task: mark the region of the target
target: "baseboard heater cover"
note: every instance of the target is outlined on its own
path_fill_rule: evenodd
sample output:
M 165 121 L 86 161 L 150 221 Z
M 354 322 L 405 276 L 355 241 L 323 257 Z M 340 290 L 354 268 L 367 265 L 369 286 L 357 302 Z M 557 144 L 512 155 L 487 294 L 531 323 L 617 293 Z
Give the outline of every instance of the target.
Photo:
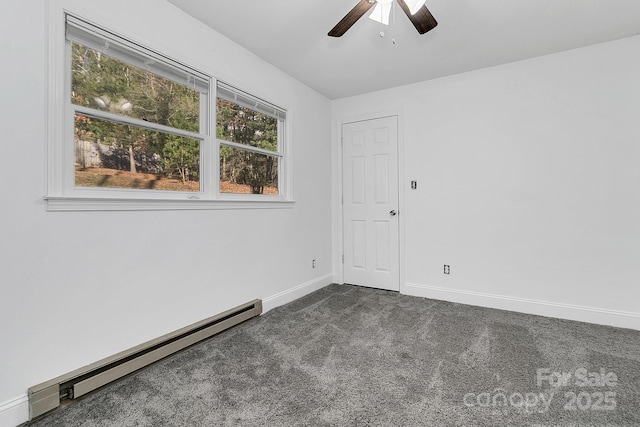
M 56 378 L 30 388 L 28 392 L 29 404 L 29 420 L 35 418 L 60 406 L 62 400 L 77 398 L 140 369 L 247 320 L 262 313 L 262 300 L 254 300 L 209 318 L 142 344 Z

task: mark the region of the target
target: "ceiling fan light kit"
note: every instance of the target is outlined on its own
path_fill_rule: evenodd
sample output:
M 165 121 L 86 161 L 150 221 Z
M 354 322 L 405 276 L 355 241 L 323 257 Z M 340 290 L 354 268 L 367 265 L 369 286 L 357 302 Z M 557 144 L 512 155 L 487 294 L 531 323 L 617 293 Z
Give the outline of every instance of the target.
M 392 0 L 390 1 L 383 0 L 379 0 L 376 4 L 373 11 L 368 17 L 373 20 L 381 23 L 385 25 L 389 25 L 390 18 L 392 6 Z
M 389 26 L 389 20 L 394 0 L 361 0 L 350 12 L 327 34 L 332 37 L 340 37 L 353 25 L 373 7 L 375 8 L 368 18 Z M 424 34 L 437 26 L 437 22 L 425 6 L 426 0 L 396 0 L 400 7 L 420 34 Z

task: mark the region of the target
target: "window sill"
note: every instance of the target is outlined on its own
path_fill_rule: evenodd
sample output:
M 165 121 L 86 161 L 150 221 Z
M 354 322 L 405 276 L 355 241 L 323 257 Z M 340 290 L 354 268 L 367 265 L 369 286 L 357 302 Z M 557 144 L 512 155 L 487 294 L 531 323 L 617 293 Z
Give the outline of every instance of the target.
M 284 209 L 293 208 L 295 202 L 283 200 L 181 200 L 155 199 L 130 199 L 96 198 L 58 197 L 49 196 L 45 197 L 47 204 L 47 211 L 144 211 L 167 210 L 224 210 L 247 209 Z

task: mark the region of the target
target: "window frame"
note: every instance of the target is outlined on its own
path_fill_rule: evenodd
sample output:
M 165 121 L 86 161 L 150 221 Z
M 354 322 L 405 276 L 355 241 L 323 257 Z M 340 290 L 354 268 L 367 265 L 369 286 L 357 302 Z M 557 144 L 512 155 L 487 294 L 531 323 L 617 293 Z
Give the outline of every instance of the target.
M 72 12 L 63 10 L 50 12 L 47 72 L 47 190 L 45 198 L 47 211 L 118 210 L 182 210 L 280 208 L 293 206 L 289 184 L 291 167 L 286 134 L 290 133 L 288 121 L 278 125 L 278 145 L 280 158 L 278 171 L 279 195 L 221 193 L 219 187 L 220 141 L 215 137 L 217 88 L 219 84 L 226 84 L 156 50 L 150 43 L 138 43 L 134 37 L 94 23 Z M 71 40 L 84 44 L 75 37 L 67 37 L 67 18 L 98 30 L 101 36 L 107 35 L 122 47 L 134 49 L 162 61 L 172 67 L 192 73 L 208 82 L 207 94 L 200 93 L 200 131 L 196 133 L 146 122 L 142 120 L 72 104 L 71 99 Z M 92 187 L 76 187 L 74 179 L 74 117 L 76 113 L 132 125 L 138 127 L 198 139 L 200 143 L 200 192 Z

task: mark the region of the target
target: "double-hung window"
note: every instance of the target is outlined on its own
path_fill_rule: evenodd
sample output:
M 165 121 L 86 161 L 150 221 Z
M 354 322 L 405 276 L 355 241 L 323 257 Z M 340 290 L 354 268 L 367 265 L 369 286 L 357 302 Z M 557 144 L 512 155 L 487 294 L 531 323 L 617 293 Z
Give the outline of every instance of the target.
M 221 193 L 280 195 L 281 187 L 284 127 L 286 111 L 222 83 L 218 83 L 216 109 L 217 127 L 216 132 L 219 145 L 220 163 L 219 174 L 220 184 L 219 189 Z
M 52 113 L 64 123 L 54 134 L 49 152 L 49 193 L 47 197 L 49 210 L 102 209 L 205 209 L 221 207 L 261 207 L 247 202 L 286 202 L 284 190 L 284 142 L 286 114 L 284 110 L 220 82 L 192 68 L 74 16 L 66 15 L 65 24 L 64 99 L 64 113 Z M 50 102 L 50 109 L 60 104 Z

